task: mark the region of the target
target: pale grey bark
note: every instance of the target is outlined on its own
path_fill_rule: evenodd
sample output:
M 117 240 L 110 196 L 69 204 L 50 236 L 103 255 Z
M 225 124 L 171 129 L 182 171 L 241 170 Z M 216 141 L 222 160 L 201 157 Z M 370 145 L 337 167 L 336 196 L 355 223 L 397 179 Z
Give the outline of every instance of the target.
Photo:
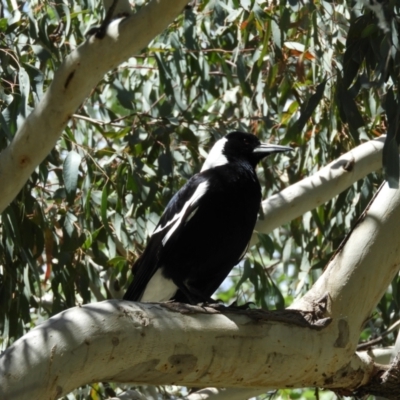
M 357 343 L 359 332 L 368 317 L 385 292 L 390 283 L 399 270 L 400 264 L 400 243 L 398 239 L 398 229 L 400 221 L 400 190 L 392 189 L 385 182 L 373 201 L 364 213 L 344 244 L 337 252 L 326 268 L 323 275 L 303 298 L 293 304 L 291 308 L 306 309 L 312 305 L 314 299 L 329 293 L 329 314 L 340 323 L 348 327 L 349 342 Z
M 264 200 L 262 204 L 264 215 L 263 219 L 258 221 L 255 230 L 256 232 L 269 233 L 274 229 L 286 223 L 323 204 L 337 195 L 368 174 L 381 168 L 382 166 L 382 154 L 383 146 L 386 136 L 381 136 L 380 138 L 363 143 L 330 163 L 314 174 L 292 185 L 278 193 Z M 252 245 L 258 240 L 254 234 L 252 241 Z
M 337 329 L 318 331 L 282 323 L 254 320 L 242 315 L 204 314 L 186 314 L 170 311 L 157 304 L 128 302 L 113 300 L 70 309 L 48 320 L 25 335 L 4 352 L 0 358 L 0 398 L 4 400 L 16 400 L 55 399 L 86 383 L 97 381 L 132 382 L 140 384 L 173 384 L 200 387 L 204 386 L 272 389 L 281 387 L 326 386 L 326 377 L 334 375 L 338 368 L 345 368 L 347 377 L 329 381 L 331 385 L 358 386 L 368 377 L 370 366 L 369 358 L 361 355 L 353 355 L 327 344 L 336 342 Z

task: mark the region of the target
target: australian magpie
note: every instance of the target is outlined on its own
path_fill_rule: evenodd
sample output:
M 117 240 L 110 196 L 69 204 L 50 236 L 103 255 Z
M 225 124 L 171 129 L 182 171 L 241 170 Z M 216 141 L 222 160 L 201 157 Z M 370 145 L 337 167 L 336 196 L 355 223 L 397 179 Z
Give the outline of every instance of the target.
M 134 277 L 124 296 L 125 300 L 158 302 L 172 300 L 193 304 L 212 301 L 211 296 L 227 276 L 231 270 L 245 255 L 256 221 L 261 201 L 261 188 L 255 170 L 257 163 L 270 154 L 289 151 L 290 147 L 262 143 L 252 134 L 235 131 L 216 142 L 205 161 L 200 173 L 193 176 L 170 200 L 143 253 L 132 266 Z

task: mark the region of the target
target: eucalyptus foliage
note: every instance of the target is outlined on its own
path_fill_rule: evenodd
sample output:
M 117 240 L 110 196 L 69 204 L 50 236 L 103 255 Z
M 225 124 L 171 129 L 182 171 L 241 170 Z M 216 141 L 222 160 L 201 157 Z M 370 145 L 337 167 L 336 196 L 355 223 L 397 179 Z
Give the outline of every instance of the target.
M 72 117 L 57 145 L 39 166 L 16 198 L 0 216 L 0 325 L 2 347 L 6 347 L 44 319 L 75 305 L 121 296 L 130 276 L 130 266 L 142 251 L 166 204 L 187 179 L 200 170 L 204 158 L 214 142 L 233 129 L 252 132 L 264 140 L 296 147 L 295 155 L 270 158 L 258 170 L 264 198 L 302 179 L 363 141 L 388 133 L 385 155 L 386 176 L 394 187 L 398 182 L 398 152 L 397 148 L 399 57 L 398 28 L 399 6 L 395 1 L 371 10 L 355 3 L 317 1 L 206 0 L 191 3 L 168 29 L 139 54 L 106 75 Z M 308 289 L 321 273 L 324 266 L 368 203 L 384 176 L 379 173 L 368 176 L 323 206 L 308 213 L 269 235 L 259 235 L 259 244 L 251 249 L 246 260 L 236 268 L 217 293 L 226 303 L 252 301 L 264 308 L 283 308 Z M 86 39 L 84 34 L 91 26 L 100 24 L 105 12 L 100 1 L 17 1 L 1 2 L 0 25 L 0 147 L 4 149 L 26 117 L 42 98 L 64 57 Z M 365 340 L 384 331 L 396 320 L 399 310 L 399 285 L 396 279 L 363 333 Z M 77 398 L 101 398 L 104 388 L 96 385 L 76 393 Z M 392 343 L 393 336 L 388 335 L 384 343 Z

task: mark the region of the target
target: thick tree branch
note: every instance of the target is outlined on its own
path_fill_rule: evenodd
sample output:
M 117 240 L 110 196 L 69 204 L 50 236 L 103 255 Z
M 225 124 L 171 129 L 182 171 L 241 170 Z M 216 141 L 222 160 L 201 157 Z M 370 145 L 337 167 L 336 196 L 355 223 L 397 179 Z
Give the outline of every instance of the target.
M 161 384 L 177 384 L 200 387 L 209 386 L 275 389 L 285 387 L 322 386 L 355 388 L 368 381 L 372 368 L 372 360 L 364 353 L 350 355 L 347 348 L 328 345 L 338 340 L 336 326 L 327 325 L 325 329 L 312 329 L 313 323 L 302 327 L 285 322 L 277 322 L 268 319 L 268 312 L 262 319 L 258 310 L 253 317 L 252 311 L 217 313 L 213 310 L 187 313 L 175 312 L 157 304 L 124 302 L 113 300 L 70 309 L 46 321 L 17 341 L 0 356 L 0 398 L 4 400 L 16 400 L 55 399 L 83 384 L 95 381 L 107 381 Z M 297 312 L 288 311 L 287 316 Z
M 267 390 L 259 389 L 253 389 L 229 388 L 225 389 L 217 388 L 204 388 L 185 397 L 185 400 L 244 400 L 258 395 L 265 394 Z M 378 389 L 375 382 L 381 378 L 378 377 L 389 369 L 385 364 L 390 364 L 394 349 L 392 346 L 388 348 L 383 348 L 369 349 L 368 354 L 376 364 L 381 364 L 381 369 L 378 367 L 375 368 L 376 373 L 372 374 L 372 383 L 375 387 L 371 391 Z M 347 391 L 347 395 L 356 395 L 358 396 L 362 393 L 366 394 L 371 393 L 368 391 L 371 386 L 368 382 L 366 385 L 358 388 L 354 392 Z M 386 398 L 390 398 L 388 396 L 390 389 L 386 390 Z M 380 387 L 379 390 L 384 391 L 384 388 Z M 335 390 L 339 392 L 341 390 Z
M 323 168 L 311 176 L 300 181 L 290 186 L 279 193 L 272 196 L 265 200 L 262 204 L 264 215 L 263 219 L 258 221 L 255 230 L 256 232 L 267 233 L 280 226 L 298 217 L 331 199 L 368 174 L 382 167 L 382 152 L 385 136 L 383 136 L 358 146 Z M 255 244 L 258 240 L 254 234 L 251 243 Z
M 327 267 L 324 273 L 307 294 L 291 307 L 305 310 L 313 306 L 314 301 L 324 295 L 329 294 L 328 315 L 334 319 L 339 326 L 346 330 L 346 343 L 356 343 L 360 331 L 365 321 L 381 298 L 400 267 L 400 245 L 396 239 L 400 220 L 400 190 L 390 189 L 386 183 L 380 189 L 375 198 L 359 220 L 350 235 L 339 249 Z M 355 295 L 363 301 L 354 301 Z
M 28 117 L 16 134 L 13 141 L 0 155 L 0 180 L 2 188 L 2 195 L 0 201 L 0 213 L 4 210 L 23 186 L 37 165 L 44 160 L 54 146 L 71 116 L 88 95 L 90 91 L 103 77 L 105 73 L 129 58 L 146 46 L 155 36 L 163 31 L 183 9 L 188 0 L 177 0 L 172 2 L 167 0 L 152 0 L 138 12 L 128 17 L 112 21 L 108 28 L 106 36 L 100 40 L 93 35 L 68 56 L 58 70 L 52 83 L 40 103 Z

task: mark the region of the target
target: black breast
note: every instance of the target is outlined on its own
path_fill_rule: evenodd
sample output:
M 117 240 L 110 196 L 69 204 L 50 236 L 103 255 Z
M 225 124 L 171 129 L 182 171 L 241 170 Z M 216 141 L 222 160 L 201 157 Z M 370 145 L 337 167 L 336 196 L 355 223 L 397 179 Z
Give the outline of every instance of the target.
M 160 265 L 164 266 L 164 275 L 173 279 L 180 279 L 203 294 L 205 298 L 210 298 L 232 269 L 239 261 L 249 242 L 256 222 L 261 200 L 261 189 L 254 170 L 250 165 L 226 165 L 212 169 L 208 178 L 208 184 L 207 193 L 201 203 L 198 210 L 186 224 L 184 235 L 179 237 L 179 243 L 170 240 L 159 254 Z M 180 300 L 181 295 L 178 291 L 176 300 Z

